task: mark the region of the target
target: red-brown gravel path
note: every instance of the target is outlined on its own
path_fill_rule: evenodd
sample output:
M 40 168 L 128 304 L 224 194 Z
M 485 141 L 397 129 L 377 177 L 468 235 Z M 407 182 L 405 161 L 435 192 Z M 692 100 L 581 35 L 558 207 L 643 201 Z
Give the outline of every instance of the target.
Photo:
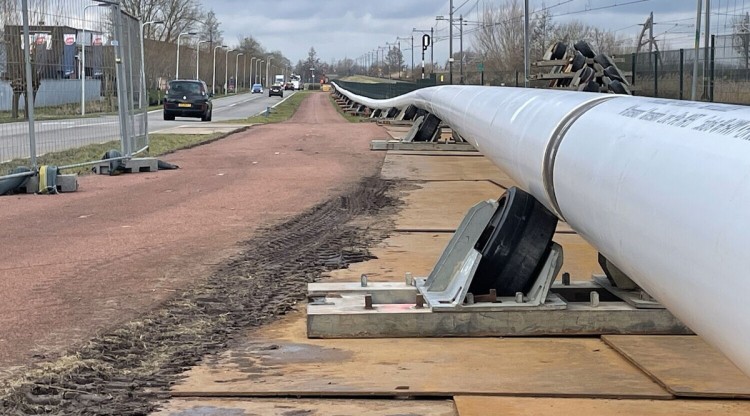
M 358 182 L 360 178 L 377 173 L 384 153 L 369 152 L 369 140 L 385 137 L 383 129 L 370 124 L 348 124 L 330 104 L 327 93 L 315 93 L 305 100 L 295 116 L 285 123 L 255 127 L 211 144 L 171 154 L 163 159 L 181 166 L 180 170 L 118 176 L 88 176 L 80 178 L 79 192 L 54 196 L 13 196 L 0 198 L 0 300 L 0 370 L 27 364 L 37 357 L 55 355 L 83 341 L 95 333 L 140 315 L 192 283 L 207 276 L 215 264 L 237 252 L 237 242 L 250 238 L 257 227 L 297 214 Z

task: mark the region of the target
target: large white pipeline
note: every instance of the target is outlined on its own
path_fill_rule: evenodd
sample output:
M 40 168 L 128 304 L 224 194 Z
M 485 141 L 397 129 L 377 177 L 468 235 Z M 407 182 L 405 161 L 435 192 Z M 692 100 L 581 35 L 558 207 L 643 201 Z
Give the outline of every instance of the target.
M 373 108 L 401 107 L 412 104 L 429 111 L 451 126 L 526 190 L 557 215 L 706 341 L 718 348 L 746 374 L 750 375 L 750 278 L 744 250 L 750 247 L 750 108 L 742 106 L 615 95 L 501 87 L 445 86 L 426 88 L 390 100 L 374 100 L 351 93 L 337 86 L 337 90 L 355 101 Z

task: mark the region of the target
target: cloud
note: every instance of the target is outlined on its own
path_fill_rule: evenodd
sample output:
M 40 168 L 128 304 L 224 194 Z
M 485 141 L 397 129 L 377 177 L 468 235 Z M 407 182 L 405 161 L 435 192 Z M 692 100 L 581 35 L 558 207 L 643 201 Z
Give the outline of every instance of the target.
M 437 15 L 449 16 L 449 0 L 379 0 L 375 1 L 329 0 L 308 1 L 302 0 L 206 0 L 203 5 L 216 11 L 227 43 L 236 43 L 239 35 L 251 35 L 269 50 L 279 50 L 294 63 L 305 58 L 310 47 L 315 47 L 320 58 L 326 61 L 359 57 L 387 43 L 397 43 L 397 37 L 411 38 L 413 28 L 426 29 L 437 27 L 441 36 L 447 36 L 447 23 L 434 21 Z M 694 1 L 651 0 L 628 5 L 629 0 L 620 1 L 612 0 L 530 0 L 531 8 L 550 7 L 557 23 L 577 19 L 591 25 L 613 30 L 631 26 L 624 33 L 634 37 L 640 29 L 637 25 L 644 22 L 653 10 L 658 32 L 668 29 L 674 23 L 665 23 L 663 27 L 658 24 L 683 18 L 688 25 L 695 12 Z M 502 4 L 504 0 L 454 0 L 454 4 L 467 20 L 479 21 L 482 4 Z M 435 45 L 436 61 L 443 61 L 447 56 L 447 41 Z M 410 40 L 401 40 L 402 49 L 408 49 Z M 468 47 L 473 41 L 468 35 L 463 43 Z

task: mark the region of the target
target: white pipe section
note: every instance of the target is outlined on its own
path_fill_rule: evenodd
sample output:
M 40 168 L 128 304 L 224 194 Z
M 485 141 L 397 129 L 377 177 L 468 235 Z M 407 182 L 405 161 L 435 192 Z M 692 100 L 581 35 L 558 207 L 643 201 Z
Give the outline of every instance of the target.
M 750 239 L 750 108 L 732 105 L 577 92 L 496 87 L 444 86 L 425 88 L 390 100 L 372 100 L 336 87 L 338 91 L 360 104 L 382 109 L 412 104 L 432 113 L 456 130 L 509 176 L 572 227 L 579 234 L 700 336 L 730 358 L 744 373 L 750 375 L 750 303 L 744 297 L 750 293 L 750 280 L 744 258 Z

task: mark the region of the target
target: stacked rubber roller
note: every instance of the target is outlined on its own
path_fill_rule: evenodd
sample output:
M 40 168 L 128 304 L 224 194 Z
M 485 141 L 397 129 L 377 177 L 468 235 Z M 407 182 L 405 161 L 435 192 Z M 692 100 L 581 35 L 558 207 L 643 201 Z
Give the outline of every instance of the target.
M 597 53 L 588 42 L 582 40 L 575 43 L 572 48 L 562 42 L 558 42 L 552 45 L 544 55 L 543 60 L 563 60 L 565 64 L 553 67 L 551 73 L 568 73 L 575 74 L 571 77 L 552 80 L 549 86 L 592 92 L 606 92 L 632 95 L 629 83 L 624 75 L 616 65 L 611 57 L 602 53 Z

